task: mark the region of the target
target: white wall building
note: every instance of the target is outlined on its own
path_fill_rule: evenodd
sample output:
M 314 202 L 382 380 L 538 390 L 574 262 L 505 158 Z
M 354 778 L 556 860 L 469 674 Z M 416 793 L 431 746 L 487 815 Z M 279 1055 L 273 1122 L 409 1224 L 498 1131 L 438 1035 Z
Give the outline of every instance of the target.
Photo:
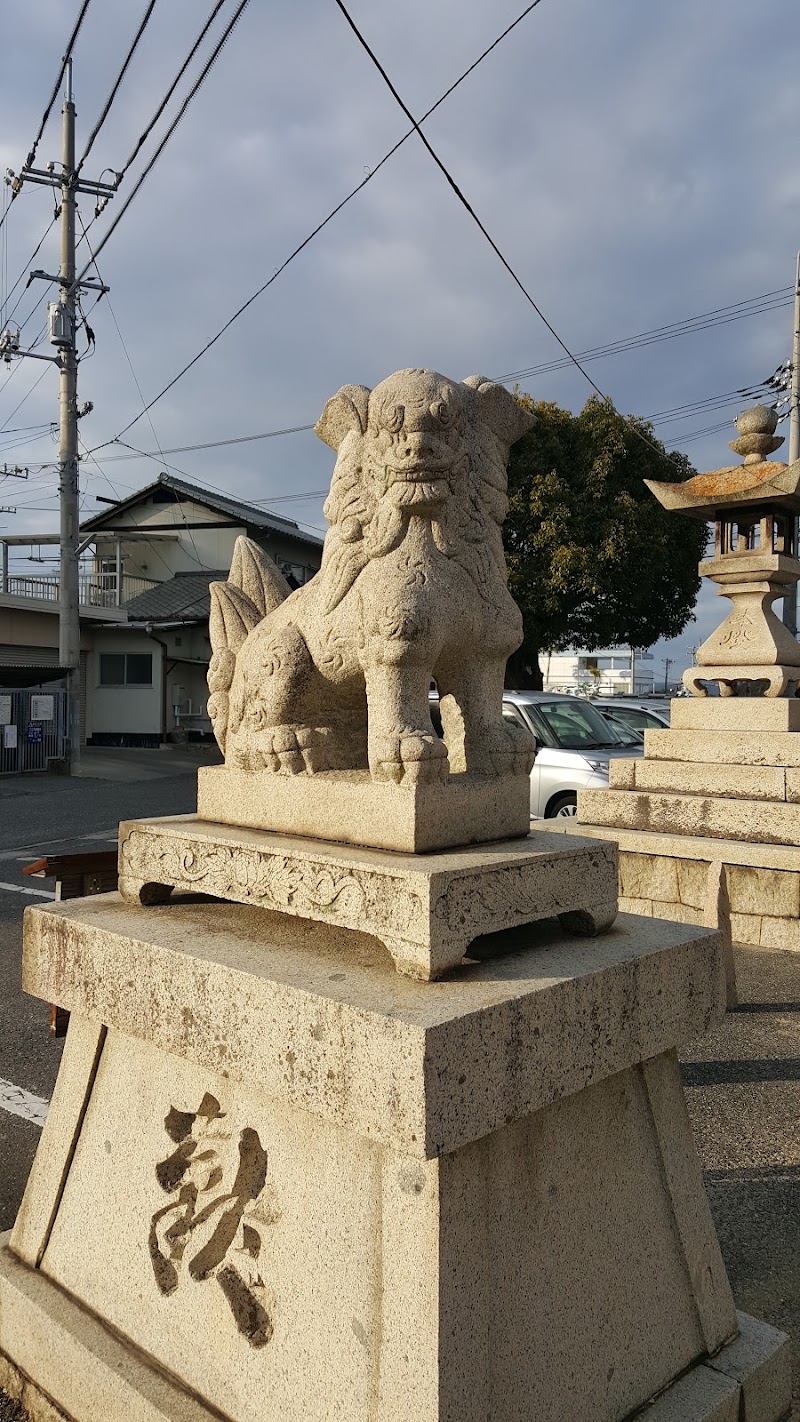
M 629 647 L 618 647 L 591 652 L 576 650 L 540 654 L 540 660 L 544 689 L 557 692 L 606 695 L 649 695 L 655 691 L 653 657 L 651 652 L 637 649 L 633 658 Z
M 209 582 L 226 578 L 237 536 L 248 535 L 273 558 L 292 587 L 304 584 L 321 566 L 322 538 L 303 532 L 295 522 L 163 473 L 157 481 L 81 524 L 85 552 L 80 575 L 82 738 L 89 743 L 157 745 L 179 729 L 197 734 L 210 734 L 207 701 Z M 2 536 L 0 544 L 0 688 L 57 685 L 62 673 L 58 663 L 58 572 L 40 571 L 57 552 L 58 534 Z

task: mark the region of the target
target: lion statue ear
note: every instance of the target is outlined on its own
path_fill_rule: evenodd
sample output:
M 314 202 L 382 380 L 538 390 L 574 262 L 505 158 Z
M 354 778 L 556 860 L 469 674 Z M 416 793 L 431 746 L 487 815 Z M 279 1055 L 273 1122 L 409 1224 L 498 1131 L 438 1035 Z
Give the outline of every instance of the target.
M 368 387 L 357 385 L 346 385 L 328 400 L 315 427 L 316 434 L 333 449 L 338 450 L 347 433 L 354 431 L 362 434 L 366 429 L 369 396 L 371 392 Z
M 478 400 L 480 413 L 495 435 L 509 446 L 530 430 L 535 422 L 535 417 L 523 408 L 515 398 L 502 386 L 482 375 L 468 376 L 462 383 L 474 391 Z

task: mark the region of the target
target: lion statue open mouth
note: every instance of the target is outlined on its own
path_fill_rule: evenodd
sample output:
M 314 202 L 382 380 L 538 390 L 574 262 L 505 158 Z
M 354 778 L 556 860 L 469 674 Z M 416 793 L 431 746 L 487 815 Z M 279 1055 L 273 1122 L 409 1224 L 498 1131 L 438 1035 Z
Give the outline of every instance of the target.
M 504 664 L 522 640 L 522 617 L 507 589 L 501 529 L 507 511 L 506 469 L 510 445 L 529 428 L 533 420 L 504 388 L 477 375 L 457 383 L 431 370 L 398 371 L 373 389 L 345 385 L 326 405 L 315 432 L 339 454 L 324 512 L 329 524 L 320 572 L 293 593 L 273 562 L 251 540 L 238 539 L 228 582 L 211 584 L 209 715 L 228 765 L 285 774 L 367 769 L 375 779 L 407 783 L 446 779 L 450 770 L 488 774 L 529 770 L 535 753 L 532 739 L 521 727 L 502 721 Z M 439 688 L 444 740 L 436 735 L 431 720 L 428 692 L 433 678 Z

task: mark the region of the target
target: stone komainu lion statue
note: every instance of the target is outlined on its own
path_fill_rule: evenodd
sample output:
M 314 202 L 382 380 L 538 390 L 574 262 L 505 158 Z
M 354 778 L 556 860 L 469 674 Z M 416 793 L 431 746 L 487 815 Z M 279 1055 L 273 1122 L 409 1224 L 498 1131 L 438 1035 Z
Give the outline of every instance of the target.
M 211 584 L 209 715 L 228 764 L 249 770 L 289 774 L 370 769 L 372 778 L 403 783 L 446 780 L 449 770 L 485 773 L 528 773 L 533 760 L 534 740 L 521 728 L 502 720 L 504 664 L 522 640 L 522 617 L 508 591 L 501 530 L 507 510 L 506 469 L 510 445 L 531 427 L 532 419 L 503 387 L 476 375 L 459 384 L 431 370 L 398 371 L 373 389 L 345 385 L 326 405 L 315 432 L 339 454 L 324 511 L 329 524 L 320 571 L 308 584 L 292 592 L 275 565 L 251 540 L 238 539 L 228 582 Z M 444 740 L 437 737 L 430 718 L 429 690 L 432 677 L 439 687 Z

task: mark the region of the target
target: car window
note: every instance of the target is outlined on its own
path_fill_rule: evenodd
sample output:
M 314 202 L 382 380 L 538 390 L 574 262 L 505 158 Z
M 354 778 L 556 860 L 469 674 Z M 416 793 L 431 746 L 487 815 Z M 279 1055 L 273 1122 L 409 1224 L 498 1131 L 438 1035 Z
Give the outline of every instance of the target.
M 503 718 L 513 722 L 528 729 L 524 717 L 512 703 L 507 702 L 503 702 L 502 710 Z
M 625 744 L 625 736 L 590 703 L 571 698 L 564 701 L 540 702 L 536 704 L 535 710 L 548 727 L 557 746 L 564 749 L 584 749 Z
M 646 712 L 633 707 L 615 706 L 604 711 L 605 715 L 613 716 L 614 718 L 638 729 L 651 727 L 658 724 L 657 719 Z

